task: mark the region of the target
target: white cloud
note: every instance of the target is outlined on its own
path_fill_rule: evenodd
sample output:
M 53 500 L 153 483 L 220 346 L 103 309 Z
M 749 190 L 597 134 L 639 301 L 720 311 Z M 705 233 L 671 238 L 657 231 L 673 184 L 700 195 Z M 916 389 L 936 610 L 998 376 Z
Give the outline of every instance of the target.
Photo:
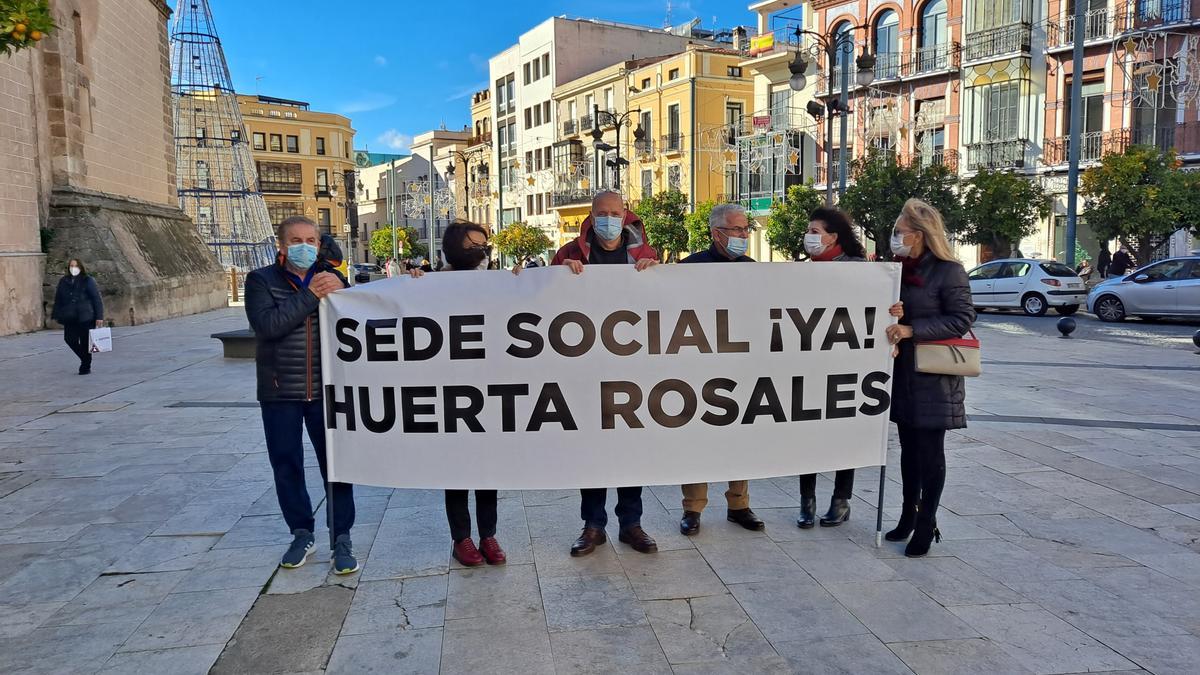
M 338 112 L 345 114 L 351 114 L 376 110 L 389 107 L 396 102 L 396 97 L 391 95 L 374 92 L 362 95 L 358 98 L 349 100 L 341 104 L 338 108 Z
M 390 150 L 405 152 L 409 152 L 413 137 L 408 134 L 401 133 L 395 129 L 389 129 L 378 137 L 377 142 L 382 144 Z
M 456 90 L 444 100 L 447 102 L 458 100 L 471 95 L 480 90 L 487 88 L 488 84 L 487 81 L 481 81 Z
M 374 55 L 374 63 L 378 66 L 382 67 L 386 66 L 388 62 L 387 58 L 381 55 Z

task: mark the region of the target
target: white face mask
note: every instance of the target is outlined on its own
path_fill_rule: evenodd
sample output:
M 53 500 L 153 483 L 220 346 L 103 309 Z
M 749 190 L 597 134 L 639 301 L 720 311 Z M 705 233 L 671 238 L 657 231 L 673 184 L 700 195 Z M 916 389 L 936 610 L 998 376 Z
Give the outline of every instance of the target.
M 804 247 L 806 252 L 811 256 L 815 256 L 819 255 L 825 251 L 827 247 L 822 240 L 824 235 L 809 233 L 804 236 Z
M 908 257 L 910 254 L 912 249 L 911 245 L 905 245 L 904 243 L 905 235 L 893 232 L 890 242 L 890 248 L 894 255 L 902 257 Z
M 73 276 L 77 276 L 81 273 L 81 269 L 76 266 L 71 266 L 69 269 L 69 273 Z

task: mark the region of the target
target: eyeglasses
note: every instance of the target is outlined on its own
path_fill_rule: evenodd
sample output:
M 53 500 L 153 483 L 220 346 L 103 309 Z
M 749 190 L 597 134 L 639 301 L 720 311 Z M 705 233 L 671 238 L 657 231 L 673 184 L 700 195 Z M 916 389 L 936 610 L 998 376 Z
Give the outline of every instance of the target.
M 481 245 L 473 245 L 464 247 L 464 251 L 470 252 L 477 251 L 482 251 L 486 253 L 490 253 L 492 249 L 491 245 L 485 244 Z
M 744 228 L 734 228 L 722 227 L 717 229 L 728 236 L 729 235 L 743 237 L 757 230 L 754 226 L 749 226 Z

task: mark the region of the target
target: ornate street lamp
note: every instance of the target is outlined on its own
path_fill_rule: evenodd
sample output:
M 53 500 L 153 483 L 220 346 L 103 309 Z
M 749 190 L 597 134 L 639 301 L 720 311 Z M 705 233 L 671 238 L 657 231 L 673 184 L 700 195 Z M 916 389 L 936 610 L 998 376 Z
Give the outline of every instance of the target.
M 613 189 L 620 190 L 620 183 L 621 167 L 630 165 L 628 161 L 621 157 L 620 141 L 621 127 L 631 125 L 631 117 L 640 114 L 640 109 L 618 113 L 611 111 L 601 111 L 597 105 L 593 105 L 595 125 L 591 133 L 593 140 L 593 147 L 596 152 L 605 152 L 616 151 L 616 157 L 604 163 L 615 170 Z M 615 145 L 609 145 L 603 141 L 602 119 L 608 120 L 604 123 L 610 124 L 615 127 L 616 134 Z M 644 140 L 645 132 L 639 124 L 632 132 L 636 143 Z

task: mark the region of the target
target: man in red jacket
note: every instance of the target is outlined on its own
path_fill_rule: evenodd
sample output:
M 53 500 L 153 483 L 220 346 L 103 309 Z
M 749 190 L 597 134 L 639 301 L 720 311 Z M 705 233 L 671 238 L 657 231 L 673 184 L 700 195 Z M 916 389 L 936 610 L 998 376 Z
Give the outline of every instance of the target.
M 550 265 L 566 265 L 576 275 L 581 274 L 586 264 L 633 264 L 639 272 L 657 264 L 659 254 L 645 242 L 644 225 L 636 215 L 626 209 L 622 196 L 609 190 L 596 195 L 592 202 L 591 212 L 581 225 L 579 237 L 560 248 Z M 584 522 L 583 532 L 571 548 L 571 556 L 587 555 L 606 542 L 605 528 L 607 524 L 606 498 L 607 488 L 581 488 L 581 517 Z M 642 512 L 641 487 L 617 487 L 618 500 L 615 510 L 619 523 L 619 540 L 640 552 L 651 553 L 657 551 L 657 543 L 640 526 Z

